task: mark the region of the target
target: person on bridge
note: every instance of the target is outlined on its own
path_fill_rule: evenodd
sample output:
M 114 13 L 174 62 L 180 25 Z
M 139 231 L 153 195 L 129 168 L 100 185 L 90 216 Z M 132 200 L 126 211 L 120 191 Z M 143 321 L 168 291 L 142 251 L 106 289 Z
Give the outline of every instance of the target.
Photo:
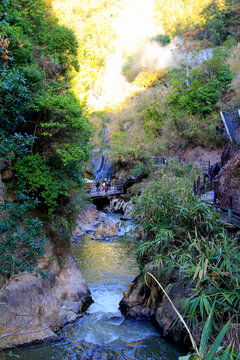
M 105 189 L 106 185 L 105 180 L 102 184 L 103 191 L 105 191 Z
M 218 163 L 218 162 L 213 166 L 212 173 L 212 178 L 215 178 L 218 174 L 221 169 L 221 168 Z
M 100 190 L 100 184 L 99 180 L 97 180 L 96 185 L 97 192 L 101 191 Z
M 106 181 L 105 190 L 105 192 L 107 192 L 109 187 L 108 185 L 108 181 Z
M 111 185 L 111 181 L 109 178 L 106 182 L 106 190 L 107 188 L 106 193 L 108 191 Z

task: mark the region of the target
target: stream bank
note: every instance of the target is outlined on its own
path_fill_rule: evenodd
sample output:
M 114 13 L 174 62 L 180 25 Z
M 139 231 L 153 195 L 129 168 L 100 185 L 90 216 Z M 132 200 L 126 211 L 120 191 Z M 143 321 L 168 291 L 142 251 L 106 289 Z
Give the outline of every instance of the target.
M 1 328 L 0 332 L 1 340 L 1 348 L 11 348 L 15 346 L 24 345 L 47 340 L 53 340 L 58 338 L 57 331 L 66 324 L 74 321 L 85 311 L 92 301 L 88 287 L 84 279 L 71 255 L 66 256 L 64 263 L 60 265 L 50 251 L 41 260 L 41 266 L 48 270 L 48 279 L 42 279 L 40 276 L 36 277 L 32 273 L 26 272 L 13 276 L 9 282 L 2 289 L 0 295 L 0 320 Z M 17 334 L 10 336 L 8 334 Z
M 174 270 L 169 274 L 159 269 L 156 273 L 156 268 L 153 263 L 149 263 L 144 268 L 141 274 L 137 275 L 134 279 L 128 286 L 127 290 L 124 292 L 124 296 L 120 303 L 120 309 L 121 311 L 127 319 L 147 319 L 152 321 L 157 327 L 162 335 L 166 338 L 175 343 L 181 343 L 186 345 L 186 349 L 190 348 L 191 345 L 186 330 L 180 321 L 178 321 L 178 317 L 171 304 L 159 287 L 155 280 L 150 276 L 144 276 L 144 274 L 151 273 L 161 284 L 165 289 L 169 288 L 168 295 L 181 314 L 184 312 L 181 303 L 183 299 L 188 298 L 191 294 L 192 282 L 185 285 L 181 282 L 180 276 L 178 271 Z
M 89 359 L 96 360 L 125 359 L 140 360 L 144 359 L 159 360 L 175 360 L 184 353 L 181 349 L 162 338 L 157 329 L 150 321 L 146 320 L 135 321 L 124 318 L 119 309 L 119 304 L 123 292 L 139 272 L 134 253 L 134 238 L 130 238 L 133 245 L 130 249 L 124 241 L 120 241 L 118 236 L 107 236 L 103 239 L 91 239 L 94 234 L 89 233 L 76 239 L 73 245 L 73 251 L 77 265 L 87 282 L 94 301 L 85 314 L 79 318 L 73 323 L 68 325 L 58 333 L 59 342 L 45 343 L 24 348 L 13 349 L 13 355 L 20 355 L 23 360 L 68 360 Z M 112 222 L 117 228 L 129 230 L 134 225 L 129 221 L 120 221 L 121 214 L 107 214 L 102 212 L 98 213 L 95 208 L 94 214 L 104 219 L 105 223 Z M 10 360 L 7 356 L 3 359 Z M 93 225 L 95 220 L 93 214 Z

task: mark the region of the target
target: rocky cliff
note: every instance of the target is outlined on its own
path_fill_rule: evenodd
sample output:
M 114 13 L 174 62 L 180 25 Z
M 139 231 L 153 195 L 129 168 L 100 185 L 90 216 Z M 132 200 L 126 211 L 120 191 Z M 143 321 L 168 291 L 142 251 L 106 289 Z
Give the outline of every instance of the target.
M 64 325 L 77 319 L 85 311 L 92 301 L 89 290 L 70 252 L 68 250 L 59 262 L 60 256 L 56 254 L 56 246 L 48 242 L 45 256 L 39 260 L 38 266 L 47 271 L 48 275 L 47 279 L 35 276 L 29 272 L 25 272 L 11 277 L 7 282 L 2 280 L 0 294 L 0 348 L 7 348 L 44 340 L 57 338 L 56 332 Z
M 214 188 L 216 195 L 217 202 L 223 207 L 230 208 L 240 212 L 240 147 L 234 146 L 236 147 L 227 147 L 223 155 L 228 158 L 226 162 L 222 168 L 218 175 L 214 181 Z
M 191 284 L 185 285 L 181 283 L 179 274 L 177 271 L 173 271 L 169 274 L 165 273 L 164 270 L 156 270 L 151 263 L 144 267 L 143 273 L 139 275 L 129 284 L 128 289 L 124 292 L 124 296 L 120 303 L 120 310 L 126 318 L 139 319 L 148 319 L 153 321 L 158 327 L 163 336 L 171 339 L 176 342 L 183 342 L 188 344 L 189 340 L 185 329 L 181 323 L 177 322 L 178 318 L 170 303 L 155 281 L 150 276 L 144 277 L 147 272 L 152 272 L 165 289 L 168 289 L 168 294 L 171 299 L 180 312 L 183 313 L 183 309 L 182 302 L 184 298 L 189 297 Z

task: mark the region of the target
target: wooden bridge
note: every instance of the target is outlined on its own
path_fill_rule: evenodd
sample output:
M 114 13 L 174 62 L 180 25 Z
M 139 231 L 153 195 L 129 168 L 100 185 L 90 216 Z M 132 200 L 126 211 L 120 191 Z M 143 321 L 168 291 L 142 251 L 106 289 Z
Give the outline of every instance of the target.
M 116 183 L 116 184 L 109 187 L 104 190 L 100 188 L 101 189 L 97 189 L 96 186 L 94 188 L 90 188 L 87 192 L 92 199 L 97 199 L 115 195 L 118 195 L 126 193 L 127 189 L 128 188 L 135 183 L 139 181 L 144 177 L 144 173 L 140 172 L 135 175 L 129 175 L 124 177 Z
M 102 198 L 107 197 L 110 195 L 112 196 L 115 195 L 119 195 L 124 193 L 124 191 L 122 187 L 121 186 L 113 185 L 104 190 L 101 190 L 101 188 L 98 188 L 98 189 L 95 187 L 89 191 L 87 191 L 87 192 L 92 199 Z

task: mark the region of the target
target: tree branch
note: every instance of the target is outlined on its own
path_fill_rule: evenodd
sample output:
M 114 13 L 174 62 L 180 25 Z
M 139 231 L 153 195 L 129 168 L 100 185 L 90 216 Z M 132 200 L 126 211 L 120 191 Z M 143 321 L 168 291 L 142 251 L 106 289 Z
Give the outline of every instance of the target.
M 4 335 L 0 336 L 0 340 L 6 337 L 17 335 L 23 335 L 27 334 L 34 333 L 46 330 L 47 329 L 49 328 L 45 327 L 47 328 L 43 328 L 38 330 L 33 330 L 21 333 L 18 333 L 27 326 L 33 319 L 31 319 L 26 323 L 23 326 L 17 330 L 13 332 L 8 334 L 2 334 Z
M 33 320 L 33 318 L 29 319 L 24 325 L 15 331 L 11 333 L 6 333 L 0 336 L 0 340 L 6 337 L 8 337 L 16 335 L 23 335 L 27 334 L 34 333 L 46 330 L 48 329 L 48 327 L 42 328 L 38 330 L 33 330 L 20 333 L 19 332 L 30 324 Z M 0 303 L 0 305 L 4 306 L 5 308 L 16 316 L 34 316 L 31 314 L 20 314 L 15 311 L 8 306 L 8 305 L 4 303 Z M 35 310 L 37 307 L 33 310 L 35 311 Z
M 5 307 L 11 312 L 15 315 L 18 316 L 33 316 L 33 315 L 32 313 L 28 314 L 20 314 L 13 310 L 5 303 L 0 303 L 0 305 L 4 306 Z M 35 308 L 33 311 L 34 311 L 37 309 Z

